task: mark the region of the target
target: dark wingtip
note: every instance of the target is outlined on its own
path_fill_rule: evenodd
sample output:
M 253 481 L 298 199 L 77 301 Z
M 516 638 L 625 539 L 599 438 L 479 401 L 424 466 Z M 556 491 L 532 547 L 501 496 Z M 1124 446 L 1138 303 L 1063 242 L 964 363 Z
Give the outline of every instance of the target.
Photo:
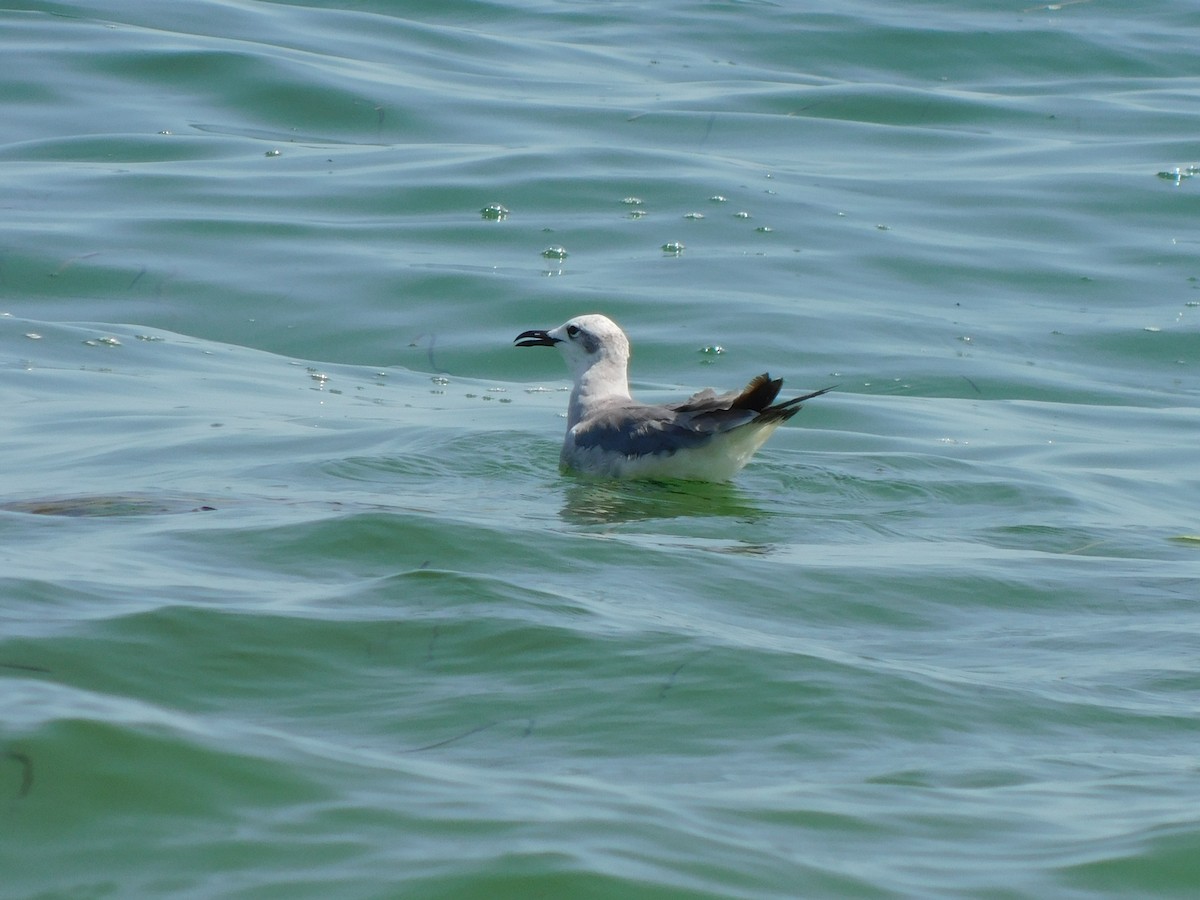
M 520 333 L 514 340 L 515 346 L 520 347 L 553 346 L 558 342 L 553 338 L 544 330 L 531 330 Z
M 743 391 L 730 404 L 731 409 L 751 410 L 757 412 L 764 412 L 775 399 L 781 390 L 783 383 L 782 379 L 772 379 L 768 373 L 762 373 L 751 380 Z
M 797 413 L 801 408 L 801 404 L 806 401 L 822 395 L 834 390 L 839 385 L 833 385 L 801 396 L 790 399 L 762 410 L 759 418 L 769 420 L 781 420 L 785 421 Z

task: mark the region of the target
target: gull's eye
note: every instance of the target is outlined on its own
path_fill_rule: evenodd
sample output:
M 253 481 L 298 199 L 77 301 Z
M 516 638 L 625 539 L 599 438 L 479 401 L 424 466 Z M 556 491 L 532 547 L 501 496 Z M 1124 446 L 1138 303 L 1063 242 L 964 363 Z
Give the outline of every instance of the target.
M 572 324 L 567 327 L 567 333 L 569 338 L 574 339 L 579 333 L 581 329 L 577 326 Z

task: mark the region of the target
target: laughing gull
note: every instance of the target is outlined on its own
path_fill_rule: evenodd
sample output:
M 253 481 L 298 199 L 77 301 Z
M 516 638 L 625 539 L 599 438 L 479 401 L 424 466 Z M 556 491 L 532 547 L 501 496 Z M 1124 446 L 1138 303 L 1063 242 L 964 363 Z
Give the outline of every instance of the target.
M 627 367 L 631 347 L 625 334 L 612 320 L 600 314 L 578 316 L 554 329 L 525 331 L 514 340 L 517 347 L 558 347 L 575 379 L 567 413 L 567 430 L 560 457 L 561 467 L 586 475 L 614 478 L 672 479 L 726 482 L 734 476 L 779 426 L 798 411 L 802 402 L 833 389 L 827 388 L 772 405 L 782 388 L 782 379 L 773 379 L 766 373 L 757 376 L 742 390 L 719 395 L 708 388 L 675 405 L 653 405 L 636 402 L 629 393 Z

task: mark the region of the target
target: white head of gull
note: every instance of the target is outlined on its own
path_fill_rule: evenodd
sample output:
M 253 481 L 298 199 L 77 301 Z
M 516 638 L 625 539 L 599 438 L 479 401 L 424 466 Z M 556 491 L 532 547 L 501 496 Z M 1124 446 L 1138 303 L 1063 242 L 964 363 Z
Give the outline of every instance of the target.
M 553 329 L 525 331 L 514 340 L 517 347 L 558 347 L 575 381 L 568 406 L 567 429 L 559 461 L 564 469 L 596 477 L 727 481 L 737 474 L 780 424 L 798 412 L 802 402 L 828 392 L 827 388 L 775 404 L 783 382 L 764 373 L 752 379 L 744 389 L 719 395 L 709 388 L 676 405 L 648 405 L 632 399 L 628 386 L 629 340 L 615 322 L 601 314 L 580 315 Z

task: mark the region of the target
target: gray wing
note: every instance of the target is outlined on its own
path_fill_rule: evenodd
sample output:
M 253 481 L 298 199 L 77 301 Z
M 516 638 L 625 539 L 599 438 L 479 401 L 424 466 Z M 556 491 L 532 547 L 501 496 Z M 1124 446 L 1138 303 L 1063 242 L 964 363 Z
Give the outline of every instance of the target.
M 782 381 L 764 373 L 754 378 L 743 390 L 718 395 L 711 388 L 700 391 L 681 404 L 673 406 L 653 405 L 618 401 L 588 416 L 571 431 L 576 449 L 613 452 L 632 457 L 654 454 L 672 454 L 680 450 L 702 446 L 717 435 L 751 423 L 766 426 L 787 420 L 799 410 L 801 402 L 826 393 L 830 387 L 773 405 L 782 387 Z
M 638 404 L 627 404 L 607 408 L 583 420 L 573 430 L 574 445 L 581 450 L 593 449 L 630 456 L 657 454 L 672 454 L 680 450 L 698 447 L 708 442 L 714 435 L 753 421 L 757 414 L 753 411 L 706 406 L 702 411 L 687 410 L 688 403 L 679 408 Z
M 686 402 L 672 408 L 680 412 L 721 412 L 729 410 L 752 410 L 759 413 L 764 412 L 777 397 L 782 387 L 782 379 L 772 379 L 767 372 L 753 378 L 742 390 L 718 394 L 709 387 L 693 395 Z

